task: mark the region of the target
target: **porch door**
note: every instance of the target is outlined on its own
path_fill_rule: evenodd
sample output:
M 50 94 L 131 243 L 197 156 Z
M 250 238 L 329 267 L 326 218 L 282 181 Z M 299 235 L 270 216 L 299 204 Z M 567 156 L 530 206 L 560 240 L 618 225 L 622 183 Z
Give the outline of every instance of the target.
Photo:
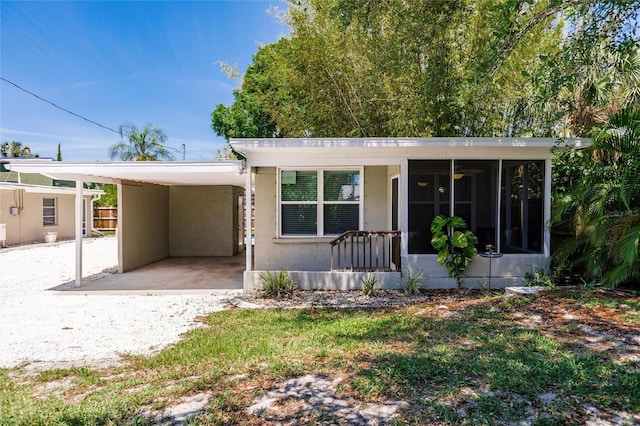
M 391 230 L 399 230 L 399 175 L 393 175 L 391 178 L 391 192 L 390 196 L 391 196 L 390 226 Z M 398 247 L 399 245 L 397 241 L 399 237 L 393 237 L 391 240 L 391 263 L 394 269 L 399 269 L 395 260 L 399 258 Z

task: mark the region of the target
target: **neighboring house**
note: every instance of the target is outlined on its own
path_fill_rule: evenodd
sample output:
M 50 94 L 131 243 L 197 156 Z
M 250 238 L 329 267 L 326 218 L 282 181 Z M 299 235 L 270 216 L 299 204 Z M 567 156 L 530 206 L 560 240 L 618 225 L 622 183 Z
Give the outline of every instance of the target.
M 41 174 L 22 174 L 8 171 L 5 166 L 7 162 L 3 160 L 0 164 L 0 245 L 17 245 L 37 242 L 52 241 L 52 237 L 45 238 L 45 234 L 54 235 L 56 239 L 69 239 L 75 237 L 75 182 L 57 181 Z M 84 190 L 83 215 L 82 223 L 84 236 L 89 236 L 91 232 L 91 219 L 93 215 L 93 200 L 98 199 L 102 192 L 98 190 Z M 87 217 L 89 221 L 87 226 Z
M 329 138 L 325 139 L 233 139 L 230 145 L 247 159 L 243 162 L 167 163 L 44 163 L 31 167 L 15 162 L 11 170 L 36 171 L 61 179 L 118 183 L 119 198 L 120 273 L 172 256 L 228 256 L 240 252 L 243 240 L 255 242 L 254 250 L 246 250 L 245 289 L 255 288 L 263 271 L 288 270 L 301 288 L 338 289 L 358 288 L 361 277 L 374 271 L 383 287 L 401 287 L 402 276 L 423 271 L 428 288 L 454 288 L 456 283 L 438 263 L 431 244 L 430 223 L 437 214 L 462 216 L 479 239 L 480 252 L 492 245 L 502 258 L 475 258 L 463 281 L 466 286 L 483 285 L 491 279 L 492 287 L 521 283 L 521 277 L 535 267 L 547 267 L 550 256 L 550 235 L 546 226 L 551 212 L 551 151 L 557 139 L 521 138 Z M 252 188 L 255 198 L 244 200 L 244 192 Z M 247 237 L 241 238 L 243 215 Z M 570 145 L 582 145 L 585 141 L 571 139 Z M 251 221 L 251 211 L 255 212 L 255 226 Z

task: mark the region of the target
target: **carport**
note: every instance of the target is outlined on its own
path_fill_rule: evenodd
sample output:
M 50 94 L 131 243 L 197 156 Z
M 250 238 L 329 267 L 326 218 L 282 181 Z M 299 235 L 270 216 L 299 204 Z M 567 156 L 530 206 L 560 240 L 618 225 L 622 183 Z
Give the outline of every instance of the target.
M 83 183 L 88 182 L 109 183 L 118 185 L 118 273 L 123 274 L 157 262 L 174 259 L 192 259 L 194 263 L 203 262 L 202 258 L 213 260 L 236 256 L 244 250 L 244 219 L 245 183 L 252 181 L 245 176 L 243 163 L 239 161 L 201 162 L 103 162 L 79 163 L 38 160 L 12 160 L 9 165 L 12 171 L 27 173 L 40 173 L 56 179 L 76 181 L 76 234 L 75 287 L 82 285 L 82 205 Z

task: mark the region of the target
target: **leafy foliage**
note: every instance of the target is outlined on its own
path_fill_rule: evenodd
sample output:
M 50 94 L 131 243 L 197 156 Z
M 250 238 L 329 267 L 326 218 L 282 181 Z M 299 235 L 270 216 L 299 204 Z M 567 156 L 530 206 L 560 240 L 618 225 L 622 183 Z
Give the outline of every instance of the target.
M 472 260 L 478 253 L 476 246 L 478 242 L 477 238 L 473 232 L 467 229 L 466 222 L 462 218 L 455 216 L 450 217 L 440 214 L 432 222 L 430 227 L 432 235 L 431 245 L 437 250 L 437 262 L 440 264 L 446 264 L 447 269 L 450 276 L 456 279 L 459 288 L 462 282 L 462 275 L 470 265 Z
M 369 296 L 374 296 L 376 292 L 375 286 L 376 286 L 378 282 L 377 277 L 375 273 L 371 273 L 367 275 L 360 278 L 361 285 L 361 289 L 364 295 Z
M 22 142 L 16 141 L 11 141 L 0 144 L 0 156 L 4 157 L 15 158 L 36 158 L 40 155 L 31 152 L 31 149 L 27 146 L 23 146 Z
M 463 0 L 439 2 L 437 7 L 422 0 L 393 0 L 374 2 L 359 0 L 291 0 L 287 11 L 279 16 L 291 27 L 290 35 L 258 50 L 230 106 L 218 105 L 212 115 L 212 128 L 225 137 L 274 137 L 477 136 L 525 136 L 582 135 L 592 124 L 639 99 L 637 35 L 634 25 L 638 1 L 580 0 L 557 1 Z
M 109 150 L 110 159 L 119 159 L 125 161 L 155 161 L 164 159 L 169 160 L 175 159 L 165 145 L 167 137 L 161 129 L 151 124 L 147 124 L 144 128 L 140 130 L 133 124 L 124 124 L 119 127 L 120 136 L 127 138 L 128 142 L 121 141 L 113 145 Z
M 609 287 L 640 278 L 640 107 L 630 107 L 611 117 L 607 126 L 597 133 L 593 145 L 587 150 L 583 161 L 592 167 L 583 167 L 585 173 L 572 189 L 563 196 L 557 198 L 552 220 L 572 231 L 575 237 L 562 244 L 554 254 L 553 261 L 556 266 L 583 271 L 588 279 L 600 280 Z
M 265 297 L 278 298 L 285 296 L 289 296 L 293 294 L 297 287 L 296 283 L 294 281 L 286 271 L 282 271 L 276 272 L 267 271 L 260 274 L 260 291 Z
M 421 270 L 416 273 L 409 272 L 406 278 L 404 286 L 404 292 L 408 295 L 419 295 L 423 288 L 423 282 L 424 278 L 423 271 Z

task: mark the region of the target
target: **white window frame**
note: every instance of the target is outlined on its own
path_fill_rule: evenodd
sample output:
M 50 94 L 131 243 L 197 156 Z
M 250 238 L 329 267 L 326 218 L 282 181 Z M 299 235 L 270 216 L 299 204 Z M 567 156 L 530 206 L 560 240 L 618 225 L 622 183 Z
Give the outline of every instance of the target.
M 324 234 L 324 205 L 335 204 L 357 204 L 359 212 L 359 229 L 363 229 L 364 225 L 364 167 L 346 167 L 294 167 L 278 168 L 276 181 L 277 183 L 277 222 L 278 238 L 315 238 L 334 237 L 340 234 Z M 315 171 L 317 174 L 317 194 L 316 201 L 282 201 L 282 192 L 281 177 L 283 171 Z M 283 235 L 282 228 L 282 205 L 291 204 L 300 205 L 305 204 L 316 205 L 317 209 L 317 225 L 316 234 Z M 357 201 L 324 201 L 324 171 L 335 171 L 358 172 L 360 177 L 359 192 Z
M 43 197 L 42 205 L 43 209 L 42 214 L 42 222 L 44 227 L 48 227 L 57 226 L 58 224 L 57 215 L 58 211 L 57 206 L 57 198 L 55 197 Z M 44 213 L 44 209 L 46 208 L 53 208 L 53 215 L 45 215 Z M 53 200 L 53 206 L 45 206 L 45 200 Z M 45 224 L 45 218 L 50 218 L 53 217 L 53 223 L 51 223 Z

